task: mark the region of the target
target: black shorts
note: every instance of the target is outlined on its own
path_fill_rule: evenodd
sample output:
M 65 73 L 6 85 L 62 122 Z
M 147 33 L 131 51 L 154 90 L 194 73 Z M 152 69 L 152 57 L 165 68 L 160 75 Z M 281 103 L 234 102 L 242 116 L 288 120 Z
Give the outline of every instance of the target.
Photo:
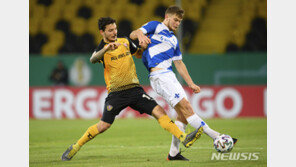
M 139 111 L 141 114 L 145 113 L 149 115 L 153 114 L 152 113 L 152 110 L 158 105 L 153 98 L 148 95 L 143 89 L 142 87 L 135 87 L 133 88 L 121 91 L 108 93 L 109 94 L 105 100 L 104 110 L 103 115 L 101 120 L 108 123 L 112 124 L 113 123 L 116 116 L 124 109 L 129 106 L 130 107 L 135 110 Z

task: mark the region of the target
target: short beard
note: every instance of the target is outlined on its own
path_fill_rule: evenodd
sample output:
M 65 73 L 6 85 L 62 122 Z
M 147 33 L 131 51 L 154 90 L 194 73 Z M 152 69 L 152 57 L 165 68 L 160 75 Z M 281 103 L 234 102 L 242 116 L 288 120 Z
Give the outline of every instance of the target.
M 116 40 L 117 39 L 113 40 L 111 39 L 110 41 L 110 38 L 105 38 L 109 41 L 107 42 L 115 42 Z
M 109 42 L 115 42 L 117 40 L 109 40 Z

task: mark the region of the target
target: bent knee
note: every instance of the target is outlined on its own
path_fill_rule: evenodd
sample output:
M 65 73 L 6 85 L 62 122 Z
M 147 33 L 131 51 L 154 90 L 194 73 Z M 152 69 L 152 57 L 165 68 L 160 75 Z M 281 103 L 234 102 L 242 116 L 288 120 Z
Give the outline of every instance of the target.
M 103 121 L 100 121 L 97 126 L 98 126 L 98 129 L 99 133 L 102 133 L 111 127 L 111 124 L 107 123 Z
M 162 107 L 158 105 L 153 109 L 152 113 L 152 117 L 153 116 L 158 119 L 159 118 L 165 115 L 166 115 L 166 113 Z
M 187 99 L 183 98 L 175 107 L 175 111 L 176 110 L 178 114 L 182 114 L 187 118 L 189 116 L 193 115 L 194 113 L 193 109 L 192 109 L 191 105 Z

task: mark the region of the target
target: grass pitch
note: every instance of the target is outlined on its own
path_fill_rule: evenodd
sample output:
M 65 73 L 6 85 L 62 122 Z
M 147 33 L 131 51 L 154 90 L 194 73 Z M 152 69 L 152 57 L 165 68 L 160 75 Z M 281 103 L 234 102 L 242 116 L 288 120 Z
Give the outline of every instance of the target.
M 213 140 L 205 134 L 195 142 L 193 146 L 186 150 L 182 144 L 181 149 L 185 151 L 181 154 L 191 160 L 188 162 L 175 162 L 167 161 L 166 158 L 170 148 L 171 140 L 171 135 L 160 127 L 155 119 L 120 119 L 115 121 L 110 129 L 99 135 L 82 147 L 80 151 L 75 155 L 71 161 L 61 161 L 61 155 L 68 147 L 79 139 L 88 127 L 96 123 L 99 120 L 29 120 L 29 164 L 33 167 L 41 167 L 54 166 L 65 167 L 69 166 L 74 167 L 138 167 L 183 166 L 204 166 L 208 167 L 215 166 L 225 166 L 229 167 L 234 166 L 267 166 L 267 119 L 245 118 L 243 119 L 213 119 L 205 120 L 212 128 L 222 133 L 228 134 L 239 139 L 232 152 L 243 153 L 256 153 L 260 156 L 258 160 L 211 160 L 212 153 L 216 153 L 213 147 Z M 194 129 L 190 127 L 188 129 L 192 131 Z

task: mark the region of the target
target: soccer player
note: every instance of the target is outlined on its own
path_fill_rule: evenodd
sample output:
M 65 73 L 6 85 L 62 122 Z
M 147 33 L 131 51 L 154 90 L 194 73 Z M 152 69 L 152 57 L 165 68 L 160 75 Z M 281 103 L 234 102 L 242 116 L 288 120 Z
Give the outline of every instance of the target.
M 149 77 L 152 88 L 169 103 L 169 105 L 173 107 L 177 113 L 177 117 L 175 123 L 184 132 L 188 123 L 196 129 L 203 125 L 203 131 L 213 139 L 217 138 L 220 134 L 209 127 L 193 110 L 191 105 L 187 99 L 187 97 L 183 88 L 176 78 L 175 74 L 172 70 L 172 62 L 174 62 L 176 69 L 194 93 L 199 93 L 201 88 L 193 82 L 187 70 L 186 66 L 183 62 L 178 40 L 174 34 L 174 32 L 180 24 L 183 18 L 184 10 L 177 6 L 170 6 L 165 13 L 165 18 L 163 22 L 153 21 L 148 22 L 140 28 L 134 31 L 130 34 L 130 38 L 134 40 L 138 39 L 139 43 L 142 48 L 147 48 L 143 53 L 142 60 L 147 69 L 150 73 Z M 169 160 L 189 160 L 180 154 L 179 148 L 180 140 L 173 136 L 170 151 L 167 158 Z M 233 142 L 237 142 L 235 138 Z
M 139 84 L 139 81 L 137 77 L 136 70 L 132 55 L 140 58 L 144 49 L 137 48 L 135 44 L 130 40 L 126 38 L 117 38 L 117 30 L 115 20 L 109 17 L 107 17 L 98 19 L 98 26 L 103 39 L 95 50 L 90 59 L 93 64 L 99 62 L 103 64 L 104 68 L 104 75 L 107 88 L 109 94 L 105 100 L 104 110 L 102 118 L 97 124 L 90 126 L 81 138 L 77 142 L 73 144 L 63 153 L 62 158 L 63 161 L 71 160 L 73 156 L 77 153 L 84 144 L 105 131 L 112 125 L 116 116 L 125 108 L 129 106 L 137 111 L 151 115 L 156 118 L 161 127 L 168 131 L 181 141 L 185 147 L 191 146 L 201 134 L 203 129 L 201 127 L 189 134 L 186 134 L 179 129 L 176 125 L 166 114 L 162 107 L 157 104 L 154 99 L 147 94 Z

